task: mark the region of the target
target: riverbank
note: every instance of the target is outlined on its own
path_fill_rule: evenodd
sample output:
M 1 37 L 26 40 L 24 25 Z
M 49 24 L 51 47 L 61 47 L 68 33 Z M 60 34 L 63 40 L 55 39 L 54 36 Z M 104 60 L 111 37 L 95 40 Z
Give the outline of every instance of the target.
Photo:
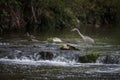
M 60 38 L 65 41 L 69 42 L 73 42 L 76 41 L 74 42 L 78 41 L 76 42 L 82 41 L 81 37 L 75 32 L 67 31 L 66 32 L 52 33 L 44 33 L 34 34 L 30 34 L 33 36 L 31 37 L 26 34 L 22 33 L 14 33 L 4 34 L 0 35 L 0 39 L 3 40 L 8 40 L 6 39 L 10 40 L 15 39 L 31 40 L 32 38 L 40 41 L 45 41 L 49 38 L 57 37 Z M 120 44 L 120 39 L 119 35 L 115 34 L 110 34 L 110 32 L 108 36 L 108 34 L 93 34 L 95 35 L 91 34 L 93 35 L 89 34 L 90 38 L 91 36 L 94 40 L 95 39 L 96 42 L 102 41 L 102 42 L 114 44 Z

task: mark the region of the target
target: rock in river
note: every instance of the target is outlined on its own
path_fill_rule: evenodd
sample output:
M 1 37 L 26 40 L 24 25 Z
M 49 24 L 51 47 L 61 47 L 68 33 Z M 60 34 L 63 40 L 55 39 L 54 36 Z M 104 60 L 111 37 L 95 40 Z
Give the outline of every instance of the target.
M 52 52 L 42 51 L 40 53 L 39 51 L 40 58 L 44 60 L 52 60 L 54 56 L 54 54 Z
M 63 44 L 65 45 L 60 46 L 60 50 L 80 50 L 78 49 L 77 48 L 73 46 L 68 44 Z

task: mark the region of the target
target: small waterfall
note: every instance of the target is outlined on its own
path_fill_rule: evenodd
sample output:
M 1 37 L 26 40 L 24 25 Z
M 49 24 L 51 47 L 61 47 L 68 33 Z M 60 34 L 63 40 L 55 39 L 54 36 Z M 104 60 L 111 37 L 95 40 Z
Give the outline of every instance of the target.
M 5 80 L 10 80 L 8 79 L 14 80 L 18 79 L 23 80 L 30 80 L 28 79 L 34 80 L 38 79 L 42 80 L 49 79 L 54 80 L 58 79 L 67 80 L 80 80 L 78 79 L 85 80 L 91 79 L 98 80 L 119 80 L 120 72 L 120 50 L 120 46 L 114 46 L 106 44 L 100 44 L 102 43 L 95 45 L 96 46 L 86 48 L 83 43 L 71 43 L 75 45 L 72 45 L 78 48 L 78 50 L 63 50 L 58 47 L 62 44 L 57 43 L 39 42 L 35 42 L 23 40 L 21 41 L 14 41 L 16 42 L 11 41 L 1 42 L 5 44 L 1 44 L 0 42 L 0 79 Z M 96 57 L 96 53 L 100 54 Z M 83 59 L 85 60 L 80 60 Z
M 48 51 L 42 51 L 33 53 L 29 52 L 23 52 L 19 50 L 16 50 L 8 54 L 1 57 L 3 59 L 8 59 L 12 60 L 16 59 L 23 60 L 30 60 L 34 61 L 47 60 L 61 62 L 71 63 L 72 62 L 77 62 L 78 60 L 79 52 L 73 51 L 58 51 L 57 53 L 53 51 L 54 52 Z
M 112 64 L 120 64 L 120 51 L 114 51 L 115 50 L 118 48 L 119 50 L 119 46 L 118 45 L 116 49 L 116 46 L 114 46 L 110 45 L 110 46 L 106 44 L 105 45 L 101 44 L 102 45 L 98 44 L 96 46 L 88 48 L 84 48 L 86 47 L 82 45 L 82 43 L 79 44 L 81 45 L 79 45 L 75 43 L 71 44 L 71 45 L 75 46 L 74 45 L 80 49 L 76 50 L 60 50 L 58 46 L 60 46 L 60 44 L 56 43 L 40 42 L 28 42 L 25 40 L 21 40 L 23 41 L 19 41 L 11 42 L 13 41 L 7 42 L 8 41 L 0 43 L 0 59 L 4 59 L 15 60 L 13 59 L 23 60 L 40 61 L 46 61 L 44 60 L 53 61 L 59 62 L 72 63 L 85 63 L 80 61 L 82 60 L 79 60 L 80 55 L 81 56 L 84 56 L 88 54 L 86 53 L 97 51 L 98 48 L 98 53 L 100 53 L 100 55 L 96 60 L 96 61 L 90 63 L 95 63 Z M 113 49 L 113 51 L 109 51 L 112 49 Z M 100 48 L 100 52 L 99 50 Z M 86 58 L 85 56 L 84 58 Z M 105 55 L 106 54 L 108 55 Z
M 120 64 L 120 55 L 110 54 L 112 55 L 102 55 L 98 58 L 96 62 L 98 63 L 111 64 Z
M 82 63 L 80 62 L 79 61 L 79 56 L 84 54 L 80 54 L 80 51 L 68 51 L 64 50 L 60 51 L 42 51 L 33 53 L 31 52 L 23 52 L 19 50 L 16 50 L 8 54 L 6 54 L 1 56 L 2 59 L 8 59 L 12 60 L 16 59 L 21 60 L 27 60 L 36 61 L 47 60 L 60 62 L 73 63 Z M 118 54 L 111 54 L 107 55 L 101 55 L 96 59 L 95 63 L 111 64 L 120 64 L 120 55 Z

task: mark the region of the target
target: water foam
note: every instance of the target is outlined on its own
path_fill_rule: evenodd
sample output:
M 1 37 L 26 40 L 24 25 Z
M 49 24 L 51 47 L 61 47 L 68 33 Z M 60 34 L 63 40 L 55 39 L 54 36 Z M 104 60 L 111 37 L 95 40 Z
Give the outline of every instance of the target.
M 40 65 L 47 65 L 51 66 L 49 65 L 54 66 L 69 66 L 74 64 L 72 63 L 68 62 L 70 63 L 64 61 L 54 60 L 40 60 L 36 61 L 25 58 L 23 59 L 8 59 L 2 58 L 1 60 L 0 58 L 0 62 L 3 62 L 11 64 L 20 64 L 33 65 L 37 65 L 35 66 Z

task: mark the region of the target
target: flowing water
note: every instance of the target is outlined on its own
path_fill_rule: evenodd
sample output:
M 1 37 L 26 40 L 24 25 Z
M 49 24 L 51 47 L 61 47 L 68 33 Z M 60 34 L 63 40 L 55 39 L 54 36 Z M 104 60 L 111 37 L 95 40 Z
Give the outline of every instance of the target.
M 0 80 L 119 80 L 120 78 L 120 45 L 112 44 L 108 43 L 98 42 L 94 45 L 93 46 L 89 45 L 86 46 L 86 44 L 82 42 L 77 41 L 73 42 L 67 42 L 67 41 L 61 44 L 62 43 L 52 43 L 44 41 L 37 41 L 19 40 L 1 40 L 0 43 Z M 99 53 L 100 55 L 96 61 L 97 62 L 91 63 L 82 63 L 78 60 L 79 58 L 78 56 L 87 54 L 88 53 Z M 68 44 L 76 47 L 79 50 L 60 50 L 60 48 L 59 47 L 63 44 Z M 41 54 L 44 53 L 44 55 Z

